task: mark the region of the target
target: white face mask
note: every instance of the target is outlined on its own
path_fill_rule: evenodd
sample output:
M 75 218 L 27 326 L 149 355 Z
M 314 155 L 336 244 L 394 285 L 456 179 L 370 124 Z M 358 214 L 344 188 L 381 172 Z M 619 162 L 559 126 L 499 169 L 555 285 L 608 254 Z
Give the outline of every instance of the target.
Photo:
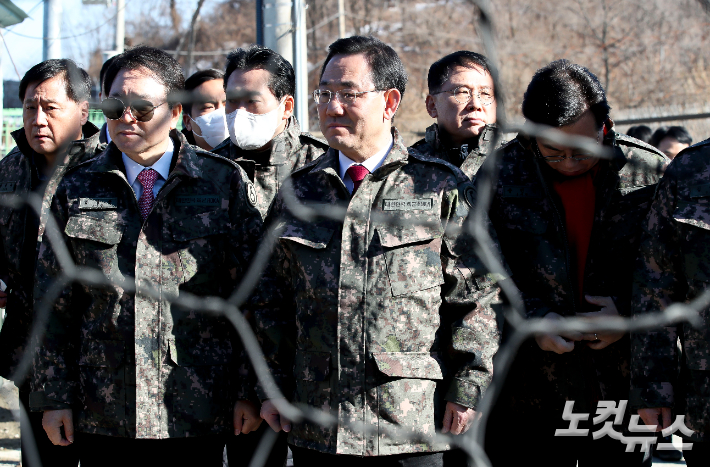
M 252 150 L 260 148 L 267 144 L 273 137 L 275 132 L 279 125 L 279 118 L 278 111 L 283 101 L 273 111 L 263 114 L 252 114 L 243 109 L 238 109 L 226 115 L 230 139 L 235 145 L 244 150 Z
M 217 146 L 229 136 L 227 129 L 225 114 L 225 108 L 221 106 L 221 108 L 200 116 L 195 119 L 190 118 L 199 128 L 201 134 L 197 134 L 197 129 L 193 127 L 193 135 L 196 137 L 202 138 L 207 144 L 213 148 Z

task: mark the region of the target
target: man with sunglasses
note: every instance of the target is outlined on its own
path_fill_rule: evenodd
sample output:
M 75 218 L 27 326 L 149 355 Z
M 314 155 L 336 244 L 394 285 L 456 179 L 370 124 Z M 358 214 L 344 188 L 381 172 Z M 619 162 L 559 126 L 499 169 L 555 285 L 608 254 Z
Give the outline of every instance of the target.
M 524 298 L 527 318 L 540 318 L 556 324 L 575 316 L 602 323 L 610 317 L 630 316 L 632 279 L 642 222 L 668 159 L 649 145 L 614 131 L 605 93 L 597 77 L 584 67 L 560 59 L 537 71 L 524 94 L 522 110 L 527 122 L 552 127 L 569 136 L 582 137 L 610 155 L 606 159 L 576 147 L 568 147 L 551 139 L 521 135 L 504 147 L 489 215 L 498 234 L 505 259 Z M 569 419 L 562 420 L 566 401 L 574 401 L 574 413 L 595 413 L 598 401 L 628 401 L 629 389 L 629 335 L 623 332 L 600 331 L 588 333 L 572 332 L 541 334 L 522 343 L 501 393 L 497 410 L 492 412 L 487 435 L 488 453 L 496 466 L 523 465 L 533 458 L 555 452 L 545 462 L 552 466 L 583 465 L 640 465 L 644 454 L 624 452 L 626 445 L 607 436 L 593 441 L 592 432 L 601 428 L 584 419 L 578 427 L 589 430 L 587 436 L 555 436 L 556 430 L 569 428 Z M 617 432 L 625 429 L 631 413 L 627 406 L 623 425 L 613 427 Z
M 231 51 L 227 58 L 224 81 L 227 98 L 225 110 L 227 115 L 227 127 L 230 137 L 212 151 L 237 163 L 245 170 L 256 187 L 257 207 L 265 219 L 273 200 L 286 177 L 294 170 L 318 158 L 327 148 L 326 143 L 301 130 L 294 114 L 295 75 L 292 65 L 275 51 L 260 45 L 251 45 Z
M 272 260 L 259 285 L 254 306 L 255 327 L 268 364 L 285 398 L 314 410 L 330 412 L 338 423 L 323 426 L 306 419 L 294 424 L 279 412 L 279 401 L 268 399 L 262 403 L 261 415 L 275 431 L 288 431 L 295 465 L 384 466 L 443 466 L 443 452 L 450 448 L 447 438 L 432 438 L 437 432 L 460 436 L 476 418 L 476 407 L 492 376 L 492 357 L 498 346 L 497 312 L 500 307 L 498 278 L 490 274 L 473 251 L 473 239 L 461 229 L 476 196 L 473 185 L 461 171 L 447 163 L 407 149 L 392 122 L 406 87 L 407 75 L 395 50 L 373 37 L 354 36 L 331 43 L 314 96 L 321 128 L 331 147 L 325 155 L 293 173 L 288 184 L 278 194 L 268 220 L 281 220 Z M 301 202 L 307 218 L 294 207 Z M 262 400 L 271 396 L 260 387 Z M 408 435 L 401 438 L 391 432 Z
M 105 83 L 109 94 L 102 104 L 112 142 L 99 155 L 67 171 L 50 207 L 66 249 L 60 247 L 46 230 L 37 260 L 36 307 L 51 306 L 46 331 L 35 354 L 32 408 L 44 412 L 43 425 L 51 442 L 64 447 L 78 441 L 81 466 L 186 465 L 221 466 L 225 435 L 237 429 L 247 432 L 258 427 L 261 419 L 236 420 L 236 400 L 245 397 L 250 380 L 240 374 L 240 343 L 226 315 L 200 308 L 204 300 L 183 304 L 191 296 L 230 297 L 244 274 L 261 235 L 262 219 L 255 207 L 254 189 L 242 169 L 233 162 L 191 146 L 175 128 L 182 108 L 175 98 L 185 87 L 180 65 L 165 52 L 149 47 L 137 47 L 119 55 L 106 73 Z M 63 271 L 72 270 L 72 262 L 93 278 L 55 289 Z
M 432 64 L 428 74 L 428 83 L 429 93 L 425 100 L 427 111 L 432 118 L 436 118 L 437 122 L 428 127 L 424 138 L 413 145 L 413 148 L 424 154 L 440 158 L 458 167 L 471 179 L 476 175 L 487 155 L 492 151 L 496 129 L 496 103 L 490 65 L 486 57 L 472 51 L 458 51 L 444 57 Z
M 45 61 L 33 66 L 20 81 L 19 95 L 23 105 L 23 128 L 11 133 L 17 145 L 0 163 L 0 277 L 9 288 L 0 293 L 0 306 L 6 309 L 7 315 L 0 334 L 0 375 L 5 378 L 12 378 L 19 389 L 19 399 L 29 418 L 29 428 L 22 424 L 22 462 L 28 466 L 36 453 L 42 465 L 75 466 L 79 463 L 76 447 L 65 449 L 52 445 L 44 433 L 41 413 L 30 413 L 30 375 L 28 366 L 20 366 L 27 353 L 32 354 L 29 339 L 35 316 L 32 299 L 37 253 L 37 233 L 42 222 L 38 213 L 26 204 L 13 206 L 4 203 L 32 201 L 30 196 L 44 197 L 50 201 L 57 183 L 66 169 L 93 156 L 100 147 L 98 129 L 88 121 L 88 115 L 91 81 L 87 73 L 69 59 Z

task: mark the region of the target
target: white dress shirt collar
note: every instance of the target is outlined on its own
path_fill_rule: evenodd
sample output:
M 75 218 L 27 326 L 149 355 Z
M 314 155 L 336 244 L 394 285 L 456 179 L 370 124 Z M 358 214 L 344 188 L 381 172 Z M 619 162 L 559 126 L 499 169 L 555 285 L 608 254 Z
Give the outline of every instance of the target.
M 135 192 L 137 200 L 139 199 L 142 191 L 142 186 L 137 179 L 138 174 L 145 169 L 151 168 L 158 172 L 159 177 L 154 186 L 154 195 L 157 196 L 157 192 L 161 189 L 169 175 L 174 152 L 174 144 L 170 138 L 170 143 L 167 150 L 159 160 L 149 167 L 144 166 L 132 160 L 124 153 L 122 153 L 122 158 L 126 171 L 127 180 Z
M 371 173 L 373 172 L 383 165 L 385 158 L 389 153 L 393 145 L 394 141 L 392 137 L 389 144 L 387 147 L 370 157 L 362 163 L 358 163 L 352 160 L 339 151 L 339 174 L 349 192 L 352 193 L 354 186 L 353 181 L 347 173 L 347 171 L 350 166 L 358 164 L 364 166 Z

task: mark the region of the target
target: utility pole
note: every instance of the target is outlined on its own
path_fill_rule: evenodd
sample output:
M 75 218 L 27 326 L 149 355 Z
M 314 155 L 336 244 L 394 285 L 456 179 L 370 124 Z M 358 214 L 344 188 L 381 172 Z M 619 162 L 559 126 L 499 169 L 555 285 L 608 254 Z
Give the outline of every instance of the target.
M 307 49 L 306 14 L 306 6 L 304 0 L 293 0 L 294 45 L 293 52 L 294 59 L 293 63 L 294 67 L 296 83 L 295 108 L 295 114 L 302 131 L 309 131 L 309 103 L 308 82 Z
M 54 59 L 58 59 L 62 57 L 61 48 L 61 38 L 62 4 L 61 0 L 44 0 L 43 51 L 43 60 Z
M 264 45 L 277 52 L 293 65 L 293 41 L 292 12 L 291 1 L 285 0 L 265 0 L 263 16 L 264 20 Z
M 345 17 L 344 0 L 338 0 L 338 16 L 339 34 L 339 38 L 344 38 L 346 33 L 345 32 Z
M 115 45 L 114 49 L 117 55 L 124 52 L 125 36 L 125 0 L 117 0 L 116 28 L 115 29 Z

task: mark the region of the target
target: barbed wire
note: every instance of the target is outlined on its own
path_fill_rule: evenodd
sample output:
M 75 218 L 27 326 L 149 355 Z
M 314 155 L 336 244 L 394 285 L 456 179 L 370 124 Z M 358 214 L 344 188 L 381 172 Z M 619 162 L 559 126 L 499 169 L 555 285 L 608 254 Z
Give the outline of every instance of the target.
M 128 294 L 134 293 L 200 312 L 224 316 L 235 329 L 260 385 L 282 415 L 296 422 L 307 420 L 320 425 L 331 427 L 339 424 L 368 436 L 377 436 L 379 431 L 392 439 L 444 443 L 461 448 L 476 466 L 487 467 L 491 465 L 484 449 L 485 429 L 489 416 L 508 374 L 517 351 L 524 341 L 538 333 L 621 331 L 628 332 L 655 328 L 685 321 L 696 327 L 703 324 L 697 313 L 710 305 L 710 290 L 689 303 L 676 303 L 657 313 L 634 318 L 608 318 L 602 323 L 592 323 L 581 318 L 569 318 L 558 322 L 537 318 L 525 319 L 525 305 L 512 279 L 499 282 L 505 300 L 504 315 L 511 328 L 510 334 L 496 355 L 493 379 L 476 409 L 481 415 L 464 435 L 412 433 L 411 427 L 379 427 L 375 429 L 368 425 L 339 420 L 334 414 L 302 404 L 288 402 L 290 394 L 283 394 L 267 366 L 263 352 L 252 329 L 241 308 L 254 291 L 269 262 L 281 232 L 280 218 L 269 227 L 238 287 L 229 298 L 197 296 L 183 291 L 171 294 L 161 291 L 157 284 L 143 283 L 138 286 L 132 278 L 109 278 L 100 270 L 76 266 L 56 219 L 47 215 L 45 234 L 57 258 L 61 272 L 43 297 L 35 297 L 36 307 L 30 342 L 40 342 L 44 334 L 52 308 L 64 288 L 77 282 L 96 288 L 120 287 Z M 475 240 L 475 252 L 490 273 L 506 276 L 506 268 L 489 233 L 487 216 L 497 185 L 497 162 L 504 152 L 499 146 L 501 134 L 521 132 L 532 137 L 543 137 L 557 144 L 578 148 L 601 158 L 611 158 L 610 152 L 592 139 L 570 136 L 556 129 L 530 123 L 510 123 L 505 116 L 505 93 L 495 66 L 491 72 L 498 102 L 497 119 L 501 131 L 494 136 L 493 147 L 497 148 L 488 157 L 494 162 L 484 164 L 478 176 L 478 198 L 461 229 Z M 291 215 L 304 222 L 313 222 L 324 219 L 342 221 L 347 214 L 365 222 L 411 227 L 411 222 L 372 212 L 367 218 L 347 212 L 347 205 L 331 205 L 301 202 L 288 178 L 281 189 L 284 202 Z M 493 64 L 500 65 L 493 34 L 494 26 L 490 3 L 486 0 L 470 0 L 479 10 L 479 31 L 487 56 Z M 0 204 L 16 209 L 25 205 L 42 219 L 42 197 L 36 194 L 30 194 L 25 198 L 5 196 Z M 263 437 L 250 463 L 250 467 L 263 467 L 277 438 L 276 433 L 267 430 L 269 434 Z M 30 374 L 32 355 L 26 351 L 11 379 L 20 381 Z M 40 465 L 30 429 L 22 432 L 31 467 Z M 25 427 L 30 425 L 21 403 L 14 415 Z

